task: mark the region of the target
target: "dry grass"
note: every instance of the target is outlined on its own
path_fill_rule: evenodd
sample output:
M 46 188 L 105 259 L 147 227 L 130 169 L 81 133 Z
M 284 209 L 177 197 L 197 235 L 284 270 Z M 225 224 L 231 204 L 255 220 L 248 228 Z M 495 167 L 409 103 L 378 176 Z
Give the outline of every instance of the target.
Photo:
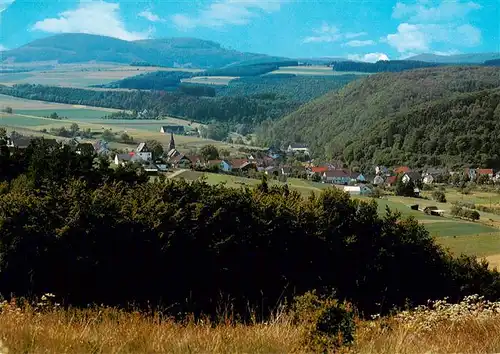
M 239 324 L 233 325 L 229 323 L 216 326 L 207 321 L 198 323 L 191 321 L 180 324 L 167 319 L 163 320 L 158 316 L 146 317 L 138 313 L 128 313 L 114 309 L 100 308 L 85 310 L 69 309 L 71 310 L 54 309 L 44 312 L 38 312 L 31 308 L 19 309 L 14 306 L 8 306 L 0 315 L 0 338 L 10 353 L 216 353 L 272 353 L 295 352 L 299 350 L 300 329 L 282 321 L 272 323 L 247 326 Z
M 56 307 L 49 310 L 31 307 L 19 308 L 14 304 L 4 303 L 0 315 L 0 349 L 0 353 L 199 353 L 306 353 L 313 352 L 302 347 L 304 331 L 300 326 L 293 325 L 286 315 L 264 324 L 244 325 L 228 322 L 216 325 L 207 321 L 178 323 L 157 316 L 147 317 L 137 312 L 129 313 L 109 308 L 100 308 L 81 310 L 74 309 L 64 310 Z M 443 301 L 432 302 L 428 307 L 422 307 L 387 318 L 359 322 L 354 344 L 339 351 L 345 353 L 500 353 L 500 303 L 489 303 L 477 297 L 471 297 L 457 305 L 450 305 Z

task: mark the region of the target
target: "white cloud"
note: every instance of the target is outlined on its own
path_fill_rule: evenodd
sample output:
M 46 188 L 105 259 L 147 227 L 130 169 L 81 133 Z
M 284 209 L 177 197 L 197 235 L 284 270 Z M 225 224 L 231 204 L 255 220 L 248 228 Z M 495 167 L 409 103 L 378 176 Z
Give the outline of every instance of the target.
M 58 18 L 49 18 L 35 23 L 32 29 L 52 33 L 84 33 L 109 36 L 126 40 L 135 40 L 144 39 L 149 37 L 149 32 L 145 33 L 127 31 L 124 24 L 119 15 L 119 4 L 100 1 L 92 1 L 88 2 L 81 2 L 78 8 L 60 13 Z
M 303 38 L 303 43 L 308 43 L 329 42 L 334 42 L 339 41 L 342 37 L 342 35 L 337 27 L 326 23 L 323 23 L 322 27 L 315 29 L 313 29 L 314 35 Z
M 0 45 L 0 52 L 5 51 L 9 50 L 7 49 L 9 48 L 7 48 L 1 44 Z
M 349 32 L 345 34 L 345 38 L 348 39 L 356 38 L 358 37 L 367 35 L 367 32 L 359 32 L 351 33 L 353 32 Z
M 396 48 L 400 52 L 405 52 L 413 50 L 418 51 L 425 51 L 429 49 L 429 39 L 423 31 L 422 33 L 422 28 L 418 25 L 412 25 L 407 23 L 403 23 L 398 26 L 398 32 L 394 34 L 389 34 L 386 39 L 388 44 Z
M 284 0 L 267 1 L 259 0 L 217 0 L 212 3 L 203 9 L 195 16 L 189 16 L 185 14 L 176 14 L 171 17 L 173 22 L 179 29 L 191 29 L 197 27 L 204 27 L 219 28 L 228 25 L 243 25 L 249 23 L 251 19 L 256 17 L 263 13 L 269 13 L 279 11 Z
M 392 17 L 398 19 L 406 19 L 407 22 L 416 23 L 431 23 L 456 20 L 466 17 L 472 11 L 481 9 L 482 6 L 472 1 L 464 2 L 460 0 L 452 0 L 442 1 L 436 5 L 432 4 L 432 1 L 424 1 L 420 0 L 413 4 L 406 4 L 398 2 L 393 9 Z
M 415 24 L 403 23 L 398 26 L 397 33 L 387 35 L 385 41 L 399 52 L 404 53 L 412 51 L 421 52 L 431 51 L 432 45 L 437 43 L 471 47 L 481 43 L 481 34 L 480 30 L 473 26 L 468 24 L 459 26 L 452 24 Z
M 2 12 L 10 6 L 15 0 L 0 0 L 0 13 Z
M 345 43 L 345 46 L 356 47 L 361 47 L 366 46 L 375 45 L 375 41 L 371 40 L 352 40 Z
M 348 59 L 351 60 L 356 61 L 371 62 L 373 63 L 381 60 L 388 61 L 389 57 L 384 53 L 368 53 L 364 55 L 356 54 L 352 54 L 348 55 Z
M 481 41 L 481 31 L 477 28 L 469 24 L 465 24 L 458 27 L 456 29 L 458 36 L 463 44 L 467 46 L 474 46 L 480 43 Z
M 146 19 L 151 22 L 165 22 L 165 20 L 161 18 L 157 15 L 153 13 L 149 10 L 144 10 L 137 15 L 140 17 L 142 17 Z
M 326 43 L 335 42 L 346 39 L 351 39 L 367 35 L 367 32 L 352 32 L 342 33 L 337 26 L 328 24 L 329 23 L 324 22 L 321 27 L 312 30 L 313 34 L 310 36 L 303 38 L 302 43 Z M 352 40 L 345 44 L 351 46 L 358 46 L 369 45 L 365 43 L 370 42 L 371 45 L 373 41 L 366 41 Z M 365 44 L 362 44 L 363 41 Z

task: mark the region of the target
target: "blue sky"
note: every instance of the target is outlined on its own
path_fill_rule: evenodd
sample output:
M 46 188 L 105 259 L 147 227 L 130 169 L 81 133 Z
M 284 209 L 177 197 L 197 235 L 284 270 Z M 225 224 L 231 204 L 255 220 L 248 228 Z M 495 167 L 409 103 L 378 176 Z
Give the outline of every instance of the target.
M 374 61 L 381 58 L 398 59 L 421 53 L 453 54 L 459 53 L 500 51 L 500 4 L 498 0 L 370 0 L 204 0 L 117 0 L 113 1 L 37 0 L 0 0 L 0 48 L 14 48 L 35 39 L 58 33 L 71 32 L 101 34 L 128 40 L 168 37 L 194 37 L 213 40 L 227 47 L 239 50 L 294 57 L 346 57 L 359 60 Z

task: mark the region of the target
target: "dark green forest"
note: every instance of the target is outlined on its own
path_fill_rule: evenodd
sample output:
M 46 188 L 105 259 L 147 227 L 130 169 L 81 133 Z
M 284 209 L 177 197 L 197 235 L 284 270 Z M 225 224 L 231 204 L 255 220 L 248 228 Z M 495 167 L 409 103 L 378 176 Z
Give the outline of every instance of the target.
M 342 72 L 364 72 L 368 73 L 391 72 L 398 72 L 415 69 L 440 66 L 445 64 L 425 62 L 421 61 L 405 60 L 395 60 L 387 61 L 381 60 L 374 63 L 358 62 L 350 61 L 346 61 L 334 63 L 334 70 Z
M 352 301 L 363 315 L 386 313 L 394 308 L 426 303 L 428 299 L 449 297 L 452 302 L 471 294 L 484 295 L 488 300 L 500 297 L 500 275 L 472 257 L 454 258 L 434 242 L 424 227 L 411 218 L 403 220 L 389 211 L 383 216 L 378 216 L 376 203 L 350 199 L 348 195 L 334 188 L 305 199 L 284 187 L 270 187 L 265 180 L 255 189 L 231 189 L 221 185 L 211 186 L 202 181 L 191 182 L 164 180 L 149 183 L 140 170 L 119 168 L 114 171 L 90 150 L 78 155 L 68 146 L 48 144 L 43 140 L 35 140 L 25 151 L 14 150 L 11 155 L 0 135 L 0 293 L 4 296 L 29 297 L 50 292 L 56 294 L 64 306 L 85 306 L 99 304 L 163 309 L 166 313 L 184 318 L 186 313 L 216 315 L 221 303 L 231 306 L 231 312 L 245 320 L 251 307 L 259 318 L 266 318 L 279 303 L 311 290 Z
M 95 106 L 139 111 L 148 110 L 148 115 L 144 118 L 159 117 L 167 115 L 205 123 L 214 121 L 223 123 L 255 125 L 267 119 L 274 120 L 292 112 L 300 106 L 300 102 L 294 101 L 284 97 L 277 97 L 273 99 L 266 97 L 198 97 L 180 92 L 152 91 L 99 91 L 91 90 L 24 84 L 11 87 L 0 86 L 0 93 L 23 98 L 54 102 Z
M 299 76 L 291 74 L 279 74 L 244 77 L 230 81 L 227 86 L 213 85 L 205 85 L 186 83 L 181 83 L 181 80 L 195 76 L 199 76 L 199 73 L 159 71 L 131 77 L 103 85 L 99 85 L 96 87 L 153 90 L 178 91 L 188 95 L 214 97 L 219 96 L 261 98 L 274 100 L 280 98 L 285 98 L 302 103 L 307 102 L 326 93 L 340 88 L 360 77 L 355 75 L 323 76 Z
M 106 84 L 100 85 L 96 85 L 93 87 L 112 88 L 136 89 L 145 90 L 163 90 L 167 91 L 172 90 L 176 90 L 181 83 L 181 79 L 190 78 L 194 76 L 194 73 L 179 71 L 158 71 L 154 72 L 143 74 L 126 78 Z
M 179 117 L 204 123 L 213 122 L 236 124 L 245 124 L 253 127 L 265 120 L 275 120 L 292 112 L 302 104 L 327 92 L 338 89 L 357 78 L 355 75 L 344 75 L 331 77 L 299 77 L 284 75 L 245 78 L 234 80 L 227 87 L 219 88 L 212 86 L 181 83 L 179 79 L 189 77 L 191 73 L 158 71 L 153 73 L 135 76 L 106 85 L 106 87 L 148 89 L 155 91 L 101 91 L 25 84 L 9 87 L 0 85 L 0 93 L 24 98 L 63 103 L 87 105 L 137 111 L 147 110 L 149 115 L 142 117 L 149 119 L 167 115 Z
M 316 155 L 320 156 L 341 158 L 350 164 L 360 166 L 378 164 L 409 164 L 415 167 L 430 165 L 469 165 L 499 167 L 500 143 L 494 133 L 499 126 L 500 114 L 498 89 L 500 85 L 499 78 L 500 70 L 492 67 L 442 67 L 403 72 L 378 74 L 351 83 L 338 92 L 333 92 L 304 105 L 292 114 L 276 122 L 264 122 L 258 133 L 262 143 L 275 144 L 294 142 L 308 143 Z
M 273 74 L 256 77 L 248 77 L 232 80 L 229 85 L 217 88 L 217 96 L 233 96 L 274 95 L 284 97 L 304 103 L 309 101 L 331 91 L 340 89 L 348 83 L 360 78 L 356 75 L 322 76 L 304 76 L 289 74 Z

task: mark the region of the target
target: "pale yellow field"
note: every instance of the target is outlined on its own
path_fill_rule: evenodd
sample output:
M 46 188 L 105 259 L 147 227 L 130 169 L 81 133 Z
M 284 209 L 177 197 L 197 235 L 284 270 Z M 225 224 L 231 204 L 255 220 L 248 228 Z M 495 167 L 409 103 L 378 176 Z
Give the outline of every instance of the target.
M 121 110 L 109 108 L 96 107 L 90 106 L 76 105 L 56 103 L 41 101 L 33 100 L 29 100 L 0 94 L 0 110 L 6 107 L 10 107 L 14 109 L 33 110 L 43 109 L 49 110 L 53 109 L 55 111 L 62 109 L 83 109 L 81 108 L 110 112 L 117 112 Z
M 94 85 L 103 84 L 129 77 L 145 73 L 157 71 L 179 71 L 198 72 L 201 70 L 193 69 L 165 68 L 159 67 L 137 67 L 125 65 L 107 64 L 55 64 L 52 69 L 35 70 L 30 72 L 14 74 L 0 74 L 0 84 L 6 85 L 10 85 L 26 83 L 68 87 L 86 87 L 90 85 Z M 7 64 L 6 68 L 17 68 L 14 65 L 8 66 Z M 18 67 L 25 67 L 27 66 L 19 64 Z
M 183 82 L 190 83 L 204 84 L 213 85 L 219 85 L 224 86 L 229 84 L 229 82 L 235 79 L 237 79 L 240 77 L 230 76 L 208 76 L 210 77 L 203 76 L 199 76 L 197 77 L 193 77 L 188 79 L 184 79 L 180 80 Z

